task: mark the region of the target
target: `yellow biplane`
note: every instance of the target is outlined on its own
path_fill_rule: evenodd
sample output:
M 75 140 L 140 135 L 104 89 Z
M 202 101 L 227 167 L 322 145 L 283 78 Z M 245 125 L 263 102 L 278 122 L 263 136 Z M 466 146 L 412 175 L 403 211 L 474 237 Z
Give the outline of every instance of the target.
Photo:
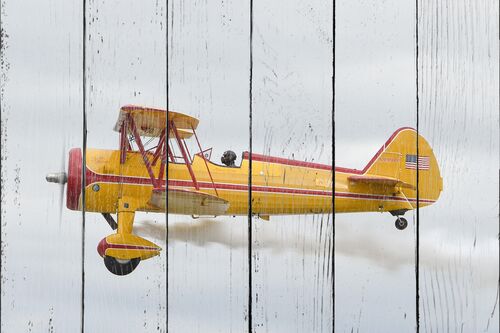
M 157 109 L 134 106 L 123 106 L 120 111 L 114 130 L 119 132 L 120 146 L 119 150 L 86 149 L 86 166 L 83 166 L 81 149 L 70 149 L 68 172 L 47 174 L 46 181 L 67 184 L 66 206 L 72 210 L 82 210 L 82 193 L 84 188 L 86 212 L 100 212 L 116 233 L 103 238 L 97 248 L 108 270 L 117 275 L 130 274 L 141 261 L 160 254 L 161 247 L 132 233 L 135 211 L 164 212 L 194 216 L 248 215 L 248 188 L 249 159 L 252 158 L 252 214 L 266 220 L 272 215 L 313 214 L 331 213 L 333 209 L 332 195 L 333 171 L 330 165 L 299 161 L 244 152 L 239 166 L 235 166 L 236 155 L 230 151 L 225 152 L 219 165 L 211 161 L 207 150 L 203 150 L 196 134 L 198 120 L 185 114 Z M 408 225 L 402 214 L 417 207 L 417 166 L 419 171 L 419 207 L 433 204 L 438 198 L 442 189 L 442 180 L 437 162 L 430 146 L 423 137 L 418 136 L 419 152 L 417 157 L 417 132 L 411 128 L 400 128 L 389 138 L 363 170 L 335 167 L 335 213 L 360 212 L 388 212 L 397 217 L 396 227 L 402 230 Z M 191 156 L 185 140 L 194 137 L 199 151 Z M 146 149 L 143 138 L 155 139 L 156 146 Z M 168 187 L 165 181 L 168 170 Z M 167 136 L 166 129 L 167 120 L 169 131 Z M 117 214 L 116 222 L 111 214 Z

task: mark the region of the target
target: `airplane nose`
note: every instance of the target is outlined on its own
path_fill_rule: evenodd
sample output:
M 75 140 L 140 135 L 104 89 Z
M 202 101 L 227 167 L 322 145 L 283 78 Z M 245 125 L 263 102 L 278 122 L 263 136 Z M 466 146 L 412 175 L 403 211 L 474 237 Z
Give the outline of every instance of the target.
M 49 182 L 61 184 L 66 184 L 67 180 L 67 176 L 66 172 L 61 172 L 57 173 L 50 173 L 46 175 L 46 181 Z

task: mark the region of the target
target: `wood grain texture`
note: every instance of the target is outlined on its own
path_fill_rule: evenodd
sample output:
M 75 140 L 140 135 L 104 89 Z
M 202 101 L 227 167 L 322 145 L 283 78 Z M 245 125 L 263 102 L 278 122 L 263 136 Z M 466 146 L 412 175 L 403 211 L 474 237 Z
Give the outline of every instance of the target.
M 240 165 L 242 152 L 248 150 L 249 126 L 249 2 L 233 1 L 170 1 L 169 16 L 169 109 L 185 113 L 201 119 L 196 132 L 204 149 L 213 147 L 211 160 L 220 165 L 222 153 L 227 150 L 235 151 L 237 157 L 236 164 Z M 169 215 L 169 332 L 245 332 L 248 324 L 247 296 L 248 292 L 247 233 L 247 218 L 243 216 L 193 219 L 189 216 Z M 187 141 L 192 154 L 199 151 L 194 140 Z
M 52 331 L 56 328 L 65 331 L 77 331 L 79 322 L 79 286 L 79 258 L 79 227 L 80 217 L 62 209 L 62 193 L 59 187 L 46 186 L 44 174 L 51 171 L 58 171 L 64 167 L 63 155 L 68 147 L 81 144 L 81 95 L 77 87 L 81 77 L 81 58 L 79 53 L 81 13 L 80 7 L 76 7 L 63 1 L 54 1 L 50 3 L 2 1 L 1 19 L 2 33 L 1 64 L 1 123 L 2 141 L 1 145 L 2 209 L 2 283 L 1 332 Z
M 165 54 L 166 35 L 165 31 L 166 9 L 163 2 L 153 1 L 89 1 L 87 11 L 88 15 L 86 60 L 87 64 L 87 144 L 88 148 L 118 149 L 119 135 L 113 130 L 121 105 L 132 104 L 165 108 L 166 81 Z M 118 278 L 108 272 L 96 250 L 97 243 L 104 237 L 113 233 L 101 215 L 93 213 L 86 213 L 85 290 L 85 332 L 121 331 L 138 332 L 165 331 L 165 298 L 166 278 L 165 259 L 161 256 L 142 262 L 134 273 L 124 279 Z M 138 213 L 135 217 L 135 233 L 142 235 L 141 227 L 145 221 L 155 226 L 165 224 L 165 216 L 161 214 L 150 214 Z M 164 233 L 146 237 L 163 247 Z
M 212 158 L 217 163 L 225 150 L 234 150 L 239 158 L 248 148 L 251 134 L 255 153 L 330 164 L 332 140 L 336 150 L 336 166 L 361 168 L 396 128 L 415 125 L 415 13 L 418 18 L 419 131 L 432 145 L 442 172 L 445 188 L 437 204 L 420 210 L 420 331 L 425 332 L 498 332 L 499 189 L 499 77 L 498 2 L 491 0 L 419 1 L 417 14 L 414 2 L 386 1 L 336 1 L 336 138 L 331 137 L 332 3 L 324 0 L 272 1 L 254 0 L 253 74 L 250 78 L 250 1 L 168 1 L 120 1 L 88 0 L 86 50 L 82 50 L 82 2 L 0 0 L 1 227 L 0 332 L 78 332 L 80 313 L 80 213 L 65 210 L 59 187 L 45 182 L 45 173 L 64 169 L 69 148 L 82 146 L 82 52 L 86 52 L 88 147 L 117 148 L 118 137 L 112 130 L 120 105 L 135 104 L 164 108 L 167 100 L 166 57 L 169 65 L 169 108 L 200 118 L 198 133 L 204 148 L 214 147 Z M 86 214 L 85 253 L 85 331 L 166 332 L 166 313 L 170 332 L 245 332 L 249 325 L 248 291 L 252 285 L 252 332 L 332 332 L 332 259 L 335 254 L 336 332 L 403 332 L 415 330 L 414 214 L 406 215 L 411 225 L 403 232 L 394 229 L 394 217 L 384 214 L 336 215 L 336 249 L 332 249 L 332 216 L 271 217 L 270 222 L 254 218 L 249 282 L 247 217 L 196 219 L 171 215 L 168 244 L 165 240 L 165 214 L 137 214 L 134 232 L 168 248 L 169 269 L 167 274 L 165 254 L 141 263 L 133 274 L 121 279 L 108 273 L 94 247 L 111 230 L 99 214 Z M 253 105 L 253 131 L 249 133 L 249 102 Z M 253 84 L 252 101 L 248 93 L 250 79 Z
M 498 308 L 498 269 L 499 195 L 498 191 L 499 149 L 499 119 L 498 21 L 498 4 L 494 1 L 464 1 L 420 1 L 419 19 L 420 53 L 419 69 L 420 83 L 419 90 L 421 105 L 420 111 L 421 127 L 438 157 L 444 181 L 444 190 L 435 210 L 421 210 L 421 296 L 421 327 L 423 331 L 472 331 L 495 332 L 499 331 Z
M 416 114 L 415 95 L 415 4 L 397 1 L 336 1 L 336 95 L 335 130 L 336 167 L 342 167 L 362 169 L 397 128 L 408 126 L 415 127 Z M 336 226 L 336 246 L 335 250 L 336 266 L 336 331 L 371 332 L 412 332 L 415 328 L 415 238 L 414 233 L 415 219 L 414 212 L 409 212 L 405 215 L 410 225 L 403 231 L 397 230 L 394 225 L 395 218 L 387 213 L 336 214 L 335 218 Z
M 332 45 L 332 4 L 325 1 L 272 1 L 254 1 L 254 54 L 253 127 L 252 137 L 254 153 L 332 165 L 331 109 Z M 331 273 L 332 255 L 332 215 L 315 215 L 272 217 L 269 222 L 254 218 L 253 228 L 254 234 L 253 255 L 254 259 L 254 332 L 332 332 L 332 277 Z

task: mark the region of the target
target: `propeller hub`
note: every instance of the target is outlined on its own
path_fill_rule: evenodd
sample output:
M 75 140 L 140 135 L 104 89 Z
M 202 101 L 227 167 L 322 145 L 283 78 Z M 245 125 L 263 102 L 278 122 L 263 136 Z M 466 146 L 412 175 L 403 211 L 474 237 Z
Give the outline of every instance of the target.
M 61 172 L 57 173 L 50 173 L 46 175 L 46 181 L 49 182 L 61 184 L 63 185 L 66 184 L 68 178 L 66 172 Z

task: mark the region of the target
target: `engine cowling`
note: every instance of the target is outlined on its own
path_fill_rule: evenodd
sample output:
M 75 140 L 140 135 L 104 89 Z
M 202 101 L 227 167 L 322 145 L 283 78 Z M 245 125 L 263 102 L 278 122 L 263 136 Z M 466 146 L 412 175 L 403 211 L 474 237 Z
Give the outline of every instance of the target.
M 81 194 L 82 188 L 81 184 L 82 180 L 82 153 L 80 148 L 74 148 L 69 151 L 68 171 L 67 180 L 67 186 L 66 205 L 68 209 L 75 210 L 80 210 L 79 201 Z

